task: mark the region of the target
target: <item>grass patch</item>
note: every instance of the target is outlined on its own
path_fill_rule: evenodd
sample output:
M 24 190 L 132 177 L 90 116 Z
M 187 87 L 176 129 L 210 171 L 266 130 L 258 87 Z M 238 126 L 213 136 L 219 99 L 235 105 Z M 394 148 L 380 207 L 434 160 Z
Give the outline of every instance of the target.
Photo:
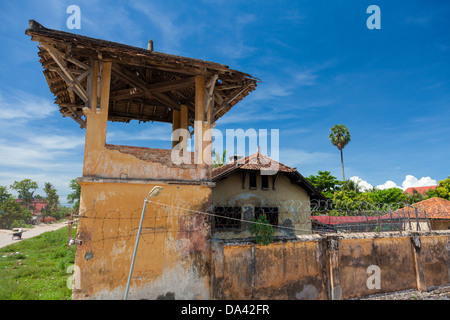
M 18 242 L 0 249 L 0 300 L 71 300 L 71 291 L 67 286 L 67 280 L 72 274 L 67 272 L 67 268 L 74 264 L 75 252 L 75 247 L 69 249 L 67 245 L 68 239 L 68 226 L 58 230 L 44 233 L 38 236 Z

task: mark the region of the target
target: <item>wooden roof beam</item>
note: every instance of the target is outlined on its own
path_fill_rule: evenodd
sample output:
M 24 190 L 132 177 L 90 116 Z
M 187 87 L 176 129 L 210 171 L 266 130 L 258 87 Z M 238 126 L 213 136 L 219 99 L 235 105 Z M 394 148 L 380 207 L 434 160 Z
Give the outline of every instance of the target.
M 81 99 L 85 102 L 88 100 L 88 96 L 86 92 L 77 79 L 68 69 L 66 64 L 63 59 L 64 55 L 58 50 L 52 46 L 44 42 L 40 42 L 41 47 L 47 50 L 47 51 L 60 68 L 55 70 L 66 82 L 69 86 L 74 88 L 73 89 Z
M 154 116 L 150 116 L 139 114 L 122 113 L 120 112 L 112 111 L 110 112 L 109 113 L 109 117 L 123 118 L 132 120 L 145 121 L 153 121 L 171 123 L 173 119 L 169 116 L 170 117 Z
M 205 95 L 204 115 L 205 119 L 206 119 L 208 112 L 208 111 L 211 107 L 212 112 L 214 108 L 214 101 L 215 101 L 214 97 L 214 93 L 216 82 L 219 76 L 216 73 L 208 82 L 206 86 Z M 212 113 L 213 112 L 209 113 L 212 114 Z
M 134 87 L 136 87 L 147 93 L 157 93 L 180 89 L 188 87 L 193 85 L 196 77 L 188 77 L 175 80 L 168 81 L 152 84 L 150 85 L 143 80 L 139 78 L 136 74 L 130 71 L 123 68 L 117 64 L 113 64 L 113 71 L 129 84 Z

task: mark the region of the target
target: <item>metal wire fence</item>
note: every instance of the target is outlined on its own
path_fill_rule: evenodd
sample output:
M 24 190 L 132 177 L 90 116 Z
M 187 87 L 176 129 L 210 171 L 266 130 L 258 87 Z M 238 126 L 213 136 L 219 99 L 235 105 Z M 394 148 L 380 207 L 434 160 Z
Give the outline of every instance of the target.
M 244 231 L 245 223 L 252 223 L 251 218 L 256 218 L 261 214 L 266 214 L 269 222 L 278 230 L 293 234 L 340 232 L 350 233 L 357 232 L 375 232 L 415 230 L 420 231 L 431 230 L 431 224 L 426 210 L 432 211 L 441 210 L 440 208 L 423 208 L 404 203 L 385 203 L 314 200 L 310 201 L 288 200 L 263 205 L 238 207 L 219 204 L 214 207 L 215 218 L 212 225 L 215 231 Z
M 163 236 L 170 241 L 178 241 L 184 238 L 189 238 L 199 232 L 216 234 L 229 232 L 229 237 L 242 235 L 248 235 L 249 224 L 260 223 L 255 221 L 258 216 L 264 214 L 279 236 L 285 236 L 294 237 L 298 235 L 307 234 L 372 232 L 399 231 L 424 231 L 432 229 L 432 224 L 427 212 L 443 210 L 436 208 L 424 208 L 402 203 L 389 204 L 381 203 L 334 201 L 309 201 L 287 200 L 268 203 L 263 203 L 243 205 L 232 205 L 225 203 L 216 203 L 207 210 L 196 210 L 188 203 L 174 205 L 152 202 L 152 209 L 147 211 L 141 236 L 141 240 L 149 244 L 154 244 L 155 237 Z M 123 246 L 130 241 L 134 241 L 137 233 L 142 207 L 125 210 L 112 210 L 105 213 L 100 213 L 94 210 L 82 211 L 76 217 L 81 223 L 85 220 L 90 220 L 95 234 L 90 240 L 94 243 L 99 243 L 103 246 L 108 241 L 112 241 L 116 247 Z

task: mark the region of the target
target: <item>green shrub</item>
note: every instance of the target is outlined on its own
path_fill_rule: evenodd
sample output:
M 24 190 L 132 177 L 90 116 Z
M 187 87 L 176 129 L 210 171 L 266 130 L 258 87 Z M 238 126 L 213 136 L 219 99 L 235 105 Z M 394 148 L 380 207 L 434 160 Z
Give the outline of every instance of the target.
M 260 214 L 257 219 L 255 218 L 252 219 L 252 223 L 249 228 L 255 242 L 258 244 L 268 245 L 273 242 L 275 230 L 268 220 L 265 214 Z

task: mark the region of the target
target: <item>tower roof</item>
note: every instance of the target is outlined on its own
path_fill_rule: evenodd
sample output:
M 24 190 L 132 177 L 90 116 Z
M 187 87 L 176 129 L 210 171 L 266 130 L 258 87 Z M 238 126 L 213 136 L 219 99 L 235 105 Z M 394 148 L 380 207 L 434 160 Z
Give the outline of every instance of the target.
M 112 61 L 112 73 L 108 120 L 126 122 L 133 120 L 167 122 L 172 122 L 172 110 L 179 110 L 180 105 L 186 105 L 188 109 L 188 124 L 193 126 L 195 111 L 195 76 L 205 76 L 208 84 L 216 86 L 212 97 L 214 104 L 211 122 L 215 122 L 246 96 L 255 89 L 259 80 L 245 73 L 231 69 L 223 64 L 154 51 L 152 45 L 146 49 L 46 28 L 34 20 L 30 20 L 29 27 L 25 32 L 34 41 L 39 42 L 39 54 L 45 77 L 63 116 L 70 116 L 84 127 L 85 121 L 82 109 L 87 103 L 87 76 L 93 60 Z

